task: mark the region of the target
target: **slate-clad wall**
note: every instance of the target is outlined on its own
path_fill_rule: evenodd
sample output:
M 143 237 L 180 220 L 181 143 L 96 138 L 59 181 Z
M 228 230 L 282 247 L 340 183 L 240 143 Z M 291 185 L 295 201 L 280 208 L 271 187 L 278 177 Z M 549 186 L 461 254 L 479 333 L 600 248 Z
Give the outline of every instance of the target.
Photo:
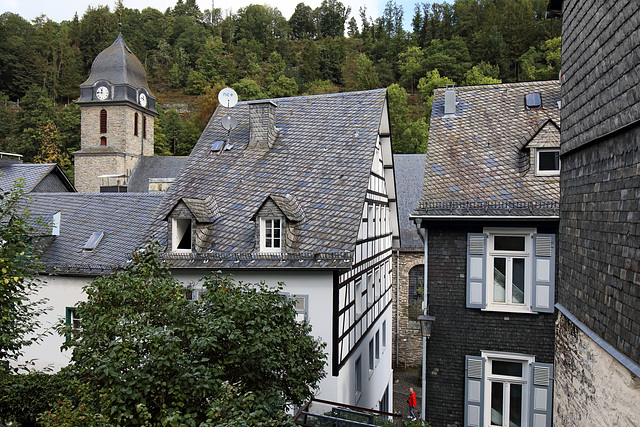
M 31 192 L 65 192 L 69 191 L 58 176 L 50 172 Z
M 483 350 L 530 354 L 536 356 L 536 362 L 554 363 L 554 314 L 526 314 L 484 311 L 466 308 L 466 248 L 468 232 L 482 232 L 482 226 L 470 227 L 440 224 L 429 228 L 429 252 L 428 293 L 430 314 L 436 317 L 427 352 L 427 419 L 433 427 L 463 426 L 464 382 L 465 373 L 464 368 L 465 355 L 480 356 Z M 538 233 L 556 233 L 554 228 L 538 226 Z M 494 226 L 504 226 L 507 224 L 495 224 Z
M 564 0 L 562 46 L 562 89 L 563 103 L 561 112 L 562 130 L 562 152 L 566 152 L 613 131 L 627 124 L 640 120 L 640 82 L 638 78 L 640 71 L 640 1 Z
M 560 303 L 595 333 L 640 365 L 640 169 L 640 126 L 629 131 L 570 153 L 563 158 L 561 187 L 562 191 L 559 248 Z

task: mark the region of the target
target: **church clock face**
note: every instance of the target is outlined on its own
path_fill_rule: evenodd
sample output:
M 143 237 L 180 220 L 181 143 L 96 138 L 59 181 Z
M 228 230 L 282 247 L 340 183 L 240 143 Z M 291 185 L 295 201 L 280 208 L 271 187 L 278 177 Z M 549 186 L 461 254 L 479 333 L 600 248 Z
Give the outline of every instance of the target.
M 139 98 L 139 104 L 144 107 L 148 106 L 147 105 L 147 98 L 145 94 L 144 93 L 140 93 Z
M 104 86 L 101 86 L 97 88 L 96 93 L 96 98 L 99 100 L 105 100 L 108 98 L 109 94 L 109 90 L 108 88 Z

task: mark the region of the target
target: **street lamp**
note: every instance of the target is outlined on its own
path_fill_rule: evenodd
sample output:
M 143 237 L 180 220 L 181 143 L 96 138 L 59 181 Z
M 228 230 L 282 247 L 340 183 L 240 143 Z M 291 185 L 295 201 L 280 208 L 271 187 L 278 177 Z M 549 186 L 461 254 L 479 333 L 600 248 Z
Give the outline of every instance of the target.
M 420 323 L 422 332 L 422 336 L 427 339 L 430 338 L 432 332 L 433 322 L 434 322 L 436 317 L 425 314 L 421 314 L 423 315 L 419 315 L 417 319 Z
M 426 361 L 427 345 L 427 341 L 430 337 L 432 332 L 433 322 L 435 321 L 435 317 L 426 314 L 426 308 L 424 313 L 418 316 L 418 320 L 420 323 L 422 332 L 423 340 L 423 349 L 422 372 L 422 394 L 421 415 L 421 419 L 425 421 L 426 405 L 426 395 L 427 391 L 426 386 Z

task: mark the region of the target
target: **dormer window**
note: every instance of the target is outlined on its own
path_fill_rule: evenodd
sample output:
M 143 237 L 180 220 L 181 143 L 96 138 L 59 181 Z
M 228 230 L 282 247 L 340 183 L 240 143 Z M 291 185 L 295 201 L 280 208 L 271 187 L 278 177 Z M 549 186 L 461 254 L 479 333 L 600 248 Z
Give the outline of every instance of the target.
M 256 211 L 251 220 L 255 222 L 255 239 L 254 250 L 261 252 L 272 253 L 290 253 L 296 251 L 297 239 L 299 232 L 300 223 L 304 220 L 304 214 L 298 202 L 296 197 L 289 194 L 270 194 L 264 201 Z
M 540 148 L 536 150 L 536 175 L 559 175 L 560 171 L 560 162 L 559 149 L 555 148 L 545 149 Z
M 192 234 L 191 219 L 186 218 L 172 218 L 172 252 L 192 252 Z
M 280 252 L 282 247 L 282 228 L 283 222 L 281 218 L 261 218 L 261 252 Z

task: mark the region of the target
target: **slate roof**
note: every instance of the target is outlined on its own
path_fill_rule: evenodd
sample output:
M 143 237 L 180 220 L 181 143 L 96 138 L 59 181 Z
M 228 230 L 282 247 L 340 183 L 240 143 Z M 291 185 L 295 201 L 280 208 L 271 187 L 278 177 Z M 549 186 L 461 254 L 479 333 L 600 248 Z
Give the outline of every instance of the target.
M 393 156 L 398 208 L 401 244 L 401 248 L 422 248 L 423 244 L 417 231 L 415 223 L 408 218 L 418 204 L 421 197 L 424 178 L 426 159 L 426 154 L 397 154 Z
M 276 104 L 276 127 L 280 130 L 272 149 L 246 149 L 249 139 L 249 107 L 247 102 L 241 102 L 231 109 L 218 107 L 173 185 L 169 189 L 159 214 L 163 218 L 183 197 L 202 198 L 212 194 L 222 216 L 213 225 L 213 233 L 206 253 L 192 254 L 166 254 L 175 267 L 239 268 L 244 267 L 281 267 L 350 268 L 362 214 L 379 129 L 386 99 L 386 89 L 367 91 L 273 99 Z M 296 243 L 297 253 L 264 254 L 255 252 L 255 223 L 251 220 L 268 196 L 288 196 L 300 206 L 282 204 L 289 215 L 305 214 L 297 226 L 300 230 Z M 238 127 L 231 132 L 231 149 L 211 154 L 212 143 L 226 139 L 228 132 L 221 127 L 221 117 L 229 113 L 237 119 Z
M 188 157 L 184 156 L 142 156 L 134 168 L 128 181 L 128 192 L 149 192 L 149 178 L 175 178 L 179 171 L 186 161 Z
M 414 216 L 558 216 L 559 176 L 535 176 L 535 168 L 531 165 L 528 148 L 535 146 L 559 146 L 560 136 L 558 128 L 559 120 L 560 83 L 556 81 L 546 81 L 478 86 L 456 87 L 456 115 L 444 115 L 444 89 L 436 89 L 434 98 L 422 196 Z M 543 108 L 529 110 L 524 108 L 524 96 L 533 93 L 541 93 Z
M 44 237 L 41 243 L 44 247 L 41 259 L 45 266 L 45 272 L 51 274 L 86 275 L 90 276 L 104 274 L 126 265 L 133 251 L 141 247 L 153 236 L 160 242 L 166 242 L 166 225 L 155 220 L 155 213 L 163 197 L 162 193 L 37 193 L 24 200 L 31 218 L 43 217 L 43 221 L 49 221 L 54 213 L 61 211 L 60 232 L 58 236 Z M 93 232 L 104 232 L 103 238 L 93 251 L 83 253 L 83 247 Z
M 113 84 L 127 84 L 137 88 L 143 87 L 150 93 L 147 80 L 146 72 L 142 64 L 129 48 L 123 38 L 120 32 L 117 38 L 109 47 L 104 50 L 94 59 L 89 78 L 80 86 L 90 86 L 101 80 L 106 80 Z
M 19 178 L 24 180 L 23 189 L 24 193 L 30 193 L 51 174 L 55 175 L 60 181 L 63 186 L 69 189 L 69 191 L 75 192 L 75 189 L 66 176 L 55 163 L 32 164 L 14 163 L 6 163 L 0 165 L 0 190 L 7 191 L 12 187 Z

